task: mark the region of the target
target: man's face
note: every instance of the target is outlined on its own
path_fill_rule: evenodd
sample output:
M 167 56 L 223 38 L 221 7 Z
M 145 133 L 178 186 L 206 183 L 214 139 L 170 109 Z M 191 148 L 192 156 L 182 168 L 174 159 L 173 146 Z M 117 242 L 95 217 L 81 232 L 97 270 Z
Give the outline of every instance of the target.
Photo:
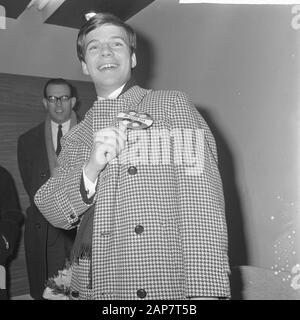
M 90 75 L 96 87 L 97 94 L 105 97 L 128 81 L 131 75 L 131 68 L 136 67 L 136 60 L 135 53 L 131 54 L 128 37 L 126 31 L 121 27 L 109 24 L 106 24 L 93 30 L 86 35 L 85 42 L 85 62 L 82 62 L 82 66 L 84 74 Z
M 76 103 L 76 98 L 71 96 L 70 89 L 68 85 L 60 84 L 49 84 L 46 91 L 47 95 L 47 99 L 45 98 L 43 99 L 43 103 L 45 107 L 50 116 L 51 120 L 57 123 L 62 123 L 67 121 L 70 119 L 72 111 Z M 55 98 L 53 99 L 53 97 L 59 98 L 63 98 L 55 101 Z M 52 100 L 54 101 L 48 101 Z

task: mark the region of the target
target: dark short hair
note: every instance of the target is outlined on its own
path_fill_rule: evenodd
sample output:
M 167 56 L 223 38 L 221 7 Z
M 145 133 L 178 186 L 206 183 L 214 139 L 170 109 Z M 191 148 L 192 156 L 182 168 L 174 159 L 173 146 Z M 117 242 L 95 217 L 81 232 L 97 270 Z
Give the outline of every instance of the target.
M 55 78 L 47 81 L 44 87 L 44 92 L 43 90 L 44 98 L 47 98 L 47 90 L 48 86 L 53 85 L 65 85 L 69 87 L 70 91 L 71 98 L 72 97 L 74 97 L 74 89 L 72 85 L 67 81 L 65 79 L 59 78 Z
M 77 39 L 77 54 L 80 61 L 84 61 L 85 52 L 84 43 L 86 37 L 89 32 L 98 28 L 105 24 L 109 24 L 121 27 L 124 29 L 128 36 L 130 49 L 132 55 L 136 50 L 136 35 L 133 29 L 127 24 L 115 15 L 108 13 L 98 13 L 90 19 L 80 28 Z

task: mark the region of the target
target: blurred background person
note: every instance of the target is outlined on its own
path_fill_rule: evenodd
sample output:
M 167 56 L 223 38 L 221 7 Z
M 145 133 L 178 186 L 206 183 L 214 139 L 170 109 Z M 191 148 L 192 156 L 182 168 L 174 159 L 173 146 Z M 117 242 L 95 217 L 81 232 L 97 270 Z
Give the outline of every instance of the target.
M 0 165 L 0 300 L 8 300 L 8 293 L 6 285 L 6 268 L 9 261 L 12 257 L 15 251 L 18 241 L 20 233 L 23 216 L 21 212 L 18 196 L 14 181 L 10 173 L 4 168 Z
M 45 288 L 45 282 L 48 278 L 57 274 L 58 270 L 62 270 L 70 253 L 76 233 L 76 229 L 68 231 L 52 226 L 42 215 L 34 203 L 34 196 L 36 192 L 50 177 L 54 175 L 54 169 L 57 165 L 57 158 L 61 149 L 61 139 L 79 120 L 76 114 L 73 110 L 76 104 L 76 99 L 72 85 L 63 79 L 51 79 L 44 85 L 44 93 L 43 104 L 47 113 L 45 121 L 21 135 L 18 140 L 18 160 L 19 168 L 24 186 L 30 198 L 30 206 L 26 211 L 25 230 L 24 239 L 26 260 L 30 289 L 30 295 L 35 299 L 42 299 L 42 295 Z

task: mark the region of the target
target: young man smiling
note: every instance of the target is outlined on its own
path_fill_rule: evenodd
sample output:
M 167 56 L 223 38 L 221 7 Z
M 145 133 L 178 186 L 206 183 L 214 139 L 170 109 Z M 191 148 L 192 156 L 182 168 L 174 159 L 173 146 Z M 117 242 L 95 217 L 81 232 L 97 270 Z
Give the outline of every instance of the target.
M 113 15 L 101 13 L 90 19 L 78 32 L 77 49 L 83 72 L 91 77 L 94 83 L 98 98 L 81 123 L 65 137 L 56 177 L 50 178 L 36 193 L 35 202 L 43 214 L 54 226 L 69 229 L 79 226 L 73 250 L 73 270 L 71 288 L 71 299 L 161 299 L 226 298 L 230 296 L 228 273 L 227 236 L 222 185 L 219 173 L 215 141 L 207 125 L 185 94 L 175 91 L 155 91 L 142 89 L 132 81 L 131 71 L 136 65 L 136 37 L 132 28 Z M 161 148 L 162 157 L 142 164 L 138 155 L 155 154 L 150 150 L 154 144 L 153 139 L 164 135 L 170 138 L 167 146 Z M 135 147 L 138 142 L 139 147 L 138 153 Z M 164 157 L 167 151 L 171 157 Z M 179 152 L 184 160 L 178 157 Z
M 84 55 L 84 60 L 82 60 L 82 67 L 85 74 L 90 75 L 95 85 L 98 96 L 105 98 L 107 98 L 110 93 L 124 85 L 130 79 L 131 73 L 131 69 L 136 66 L 136 58 L 135 54 L 130 47 L 129 40 L 125 30 L 119 26 L 113 25 L 104 25 L 100 28 L 94 29 L 85 36 Z

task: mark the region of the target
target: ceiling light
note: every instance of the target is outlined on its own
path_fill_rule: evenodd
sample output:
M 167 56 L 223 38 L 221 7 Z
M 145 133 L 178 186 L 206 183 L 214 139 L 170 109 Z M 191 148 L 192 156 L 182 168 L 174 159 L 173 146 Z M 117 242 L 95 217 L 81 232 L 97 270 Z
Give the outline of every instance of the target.
M 53 0 L 31 0 L 29 4 L 27 6 L 28 9 L 32 7 L 33 5 L 37 5 L 38 10 L 40 11 L 44 9 L 48 4 L 48 3 L 52 1 Z
M 91 18 L 97 14 L 97 12 L 90 10 L 91 11 L 84 12 L 84 17 L 86 21 L 90 20 Z

